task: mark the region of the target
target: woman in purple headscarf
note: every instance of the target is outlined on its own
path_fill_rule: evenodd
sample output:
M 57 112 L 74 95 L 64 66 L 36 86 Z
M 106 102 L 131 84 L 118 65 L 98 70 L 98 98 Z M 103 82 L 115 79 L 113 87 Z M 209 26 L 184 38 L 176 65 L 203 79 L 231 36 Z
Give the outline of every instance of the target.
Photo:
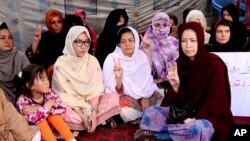
M 178 47 L 179 41 L 175 38 L 171 36 L 169 36 L 171 26 L 171 22 L 169 17 L 166 13 L 160 12 L 156 13 L 152 19 L 152 24 L 147 30 L 144 36 L 145 41 L 146 40 L 150 42 L 151 48 L 150 53 L 154 75 L 154 79 L 156 83 L 160 83 L 166 81 L 167 81 L 167 66 L 178 58 Z

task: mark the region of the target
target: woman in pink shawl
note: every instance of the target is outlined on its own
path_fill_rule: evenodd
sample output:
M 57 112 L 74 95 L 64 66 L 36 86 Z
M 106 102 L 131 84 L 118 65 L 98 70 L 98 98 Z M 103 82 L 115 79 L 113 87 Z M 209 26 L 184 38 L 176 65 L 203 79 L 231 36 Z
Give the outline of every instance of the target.
M 103 69 L 104 75 L 104 80 L 106 92 L 111 93 L 120 93 L 120 101 L 121 111 L 120 115 L 124 122 L 134 121 L 141 118 L 143 110 L 150 105 L 160 104 L 163 97 L 159 92 L 157 92 L 158 89 L 156 85 L 153 81 L 153 78 L 151 74 L 151 69 L 150 64 L 146 55 L 143 51 L 138 49 L 140 42 L 139 36 L 137 31 L 131 27 L 124 27 L 119 30 L 117 40 L 117 44 L 116 48 L 113 53 L 110 53 L 105 60 Z
M 88 50 L 90 46 L 91 40 L 89 33 L 86 27 L 80 26 L 73 26 L 69 31 L 66 37 L 65 46 L 63 52 L 64 55 L 60 56 L 57 60 L 54 67 L 54 71 L 52 81 L 52 89 L 57 93 L 58 93 L 61 99 L 67 107 L 66 112 L 63 116 L 64 120 L 67 122 L 71 129 L 80 130 L 87 129 L 88 132 L 92 133 L 99 124 L 103 124 L 111 117 L 115 115 L 120 113 L 119 100 L 119 96 L 116 94 L 112 94 L 104 95 L 104 88 L 102 72 L 99 63 L 96 58 L 88 53 Z M 110 122 L 111 128 L 116 123 Z
M 166 13 L 162 12 L 157 12 L 152 19 L 152 24 L 147 30 L 144 36 L 145 41 L 146 40 L 150 42 L 151 48 L 150 54 L 152 63 L 154 79 L 154 81 L 158 84 L 167 80 L 166 75 L 167 77 L 167 67 L 170 65 L 168 64 L 173 62 L 179 57 L 178 48 L 179 41 L 175 38 L 171 36 L 169 36 L 171 25 L 171 21 L 169 17 Z

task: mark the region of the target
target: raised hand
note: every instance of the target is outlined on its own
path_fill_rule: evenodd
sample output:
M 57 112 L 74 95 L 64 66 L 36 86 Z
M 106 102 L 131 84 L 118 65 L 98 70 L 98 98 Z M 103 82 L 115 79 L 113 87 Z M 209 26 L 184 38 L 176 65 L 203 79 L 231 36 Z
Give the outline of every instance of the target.
M 37 25 L 33 33 L 33 39 L 32 48 L 32 52 L 35 53 L 39 52 L 37 46 L 38 48 L 39 41 L 40 43 L 41 38 L 42 34 L 41 36 L 42 29 L 42 25 Z
M 121 79 L 123 74 L 123 70 L 120 63 L 120 59 L 118 58 L 114 58 L 114 71 L 115 77 Z
M 36 27 L 33 33 L 33 37 L 34 41 L 39 42 L 40 42 L 41 38 L 42 29 L 42 25 L 36 25 Z
M 142 38 L 142 43 L 141 44 L 143 52 L 145 53 L 149 61 L 150 66 L 152 69 L 153 64 L 152 63 L 151 54 L 150 56 L 151 52 L 150 54 L 151 50 L 152 47 L 150 42 L 146 35 L 143 37 L 140 33 L 141 40 Z
M 167 77 L 169 81 L 169 82 L 176 93 L 177 93 L 180 85 L 180 82 L 178 72 L 177 63 L 176 62 L 169 64 L 170 65 L 166 68 L 168 68 L 168 73 Z
M 140 33 L 140 36 L 142 40 L 142 51 L 143 49 L 144 53 L 149 54 L 151 50 L 151 45 L 149 39 L 145 36 L 143 37 Z

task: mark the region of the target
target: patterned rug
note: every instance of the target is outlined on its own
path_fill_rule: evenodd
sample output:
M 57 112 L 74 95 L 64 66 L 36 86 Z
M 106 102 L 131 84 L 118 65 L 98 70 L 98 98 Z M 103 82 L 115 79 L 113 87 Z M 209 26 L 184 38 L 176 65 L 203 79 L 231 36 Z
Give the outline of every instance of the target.
M 94 133 L 88 133 L 85 131 L 81 131 L 76 139 L 79 141 L 133 141 L 133 136 L 137 129 L 139 129 L 139 125 L 138 124 L 126 123 L 118 123 L 118 125 L 116 128 L 112 129 L 107 127 L 99 126 Z
M 99 126 L 94 133 L 88 133 L 85 131 L 80 131 L 77 137 L 76 136 L 77 141 L 133 141 L 133 136 L 137 129 L 139 129 L 139 125 L 137 124 L 127 123 L 117 122 L 118 126 L 115 128 L 114 129 L 102 126 Z M 235 121 L 235 124 L 238 125 L 250 125 L 250 117 L 244 117 L 236 116 L 234 117 Z M 60 140 L 58 141 L 62 141 L 64 140 Z
M 97 128 L 95 133 L 88 133 L 85 131 L 80 132 L 77 138 L 78 141 L 133 141 L 133 136 L 137 129 L 139 129 L 139 125 L 138 124 L 126 123 L 127 124 L 120 122 L 118 123 L 118 127 L 113 129 L 101 126 Z M 235 120 L 235 124 L 238 125 L 250 125 L 250 117 L 240 117 L 235 116 L 234 118 Z
M 234 116 L 236 117 L 234 117 L 235 123 L 237 125 L 250 125 L 250 117 Z

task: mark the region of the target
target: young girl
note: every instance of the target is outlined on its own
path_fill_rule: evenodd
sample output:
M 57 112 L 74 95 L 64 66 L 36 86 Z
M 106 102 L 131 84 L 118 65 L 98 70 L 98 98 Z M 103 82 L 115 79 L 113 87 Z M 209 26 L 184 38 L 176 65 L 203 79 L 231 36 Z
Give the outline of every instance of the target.
M 24 93 L 18 98 L 17 105 L 20 111 L 31 124 L 36 124 L 40 130 L 43 138 L 46 141 L 57 141 L 53 134 L 50 125 L 52 125 L 62 136 L 66 141 L 75 141 L 74 136 L 68 127 L 59 114 L 65 113 L 65 106 L 59 99 L 57 94 L 50 89 L 50 83 L 47 76 L 46 72 L 44 68 L 35 64 L 31 64 L 23 69 L 21 78 L 24 85 Z

